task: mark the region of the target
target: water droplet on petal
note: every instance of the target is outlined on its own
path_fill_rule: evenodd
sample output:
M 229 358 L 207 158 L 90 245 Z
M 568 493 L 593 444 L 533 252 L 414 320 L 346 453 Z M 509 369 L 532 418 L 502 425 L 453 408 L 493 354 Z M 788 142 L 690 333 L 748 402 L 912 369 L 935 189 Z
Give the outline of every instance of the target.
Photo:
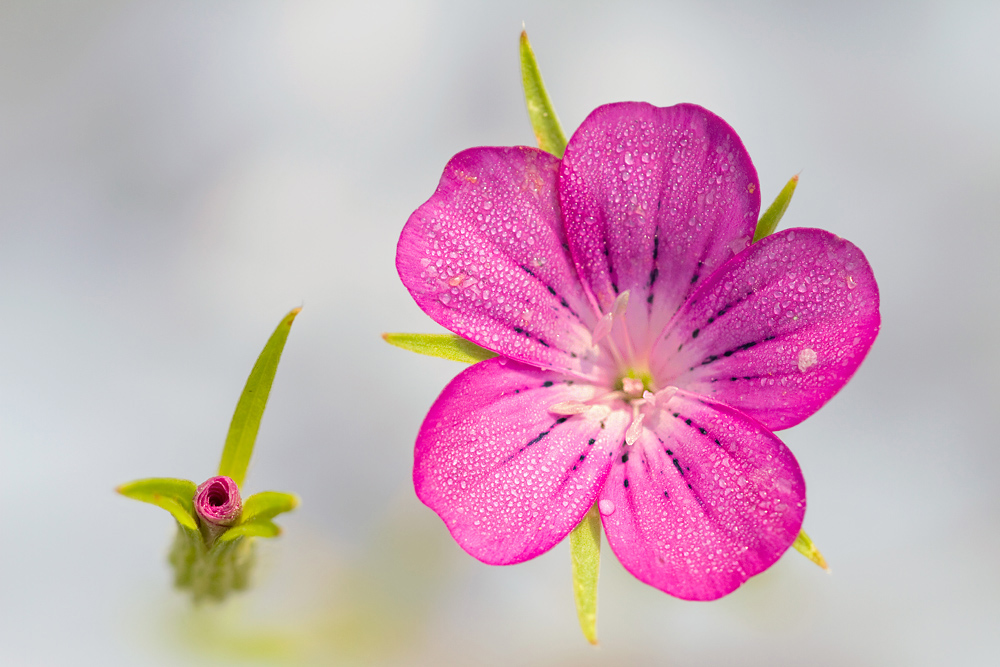
M 608 499 L 602 499 L 599 503 L 599 510 L 602 516 L 607 516 L 613 514 L 616 508 L 614 502 Z
M 803 348 L 798 355 L 798 367 L 801 373 L 816 365 L 818 359 L 818 355 L 812 348 Z

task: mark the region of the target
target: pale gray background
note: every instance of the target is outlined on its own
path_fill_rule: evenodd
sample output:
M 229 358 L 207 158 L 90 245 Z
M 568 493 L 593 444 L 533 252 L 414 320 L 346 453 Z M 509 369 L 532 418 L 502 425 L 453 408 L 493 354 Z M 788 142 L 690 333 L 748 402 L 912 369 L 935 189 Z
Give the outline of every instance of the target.
M 243 660 L 234 645 L 249 637 L 291 661 L 405 664 L 987 665 L 1000 653 L 1000 493 L 998 487 L 1000 176 L 1000 2 L 835 2 L 472 3 L 474 2 L 4 2 L 0 7 L 0 563 L 0 664 L 162 665 Z M 576 627 L 565 544 L 527 565 L 492 569 L 465 556 L 411 490 L 412 441 L 423 414 L 459 364 L 407 354 L 382 343 L 381 331 L 438 331 L 413 304 L 394 272 L 395 241 L 407 215 L 431 194 L 449 156 L 466 147 L 533 142 L 519 87 L 517 39 L 525 20 L 562 122 L 569 132 L 596 106 L 610 101 L 697 102 L 720 114 L 737 129 L 758 166 L 765 202 L 796 172 L 803 180 L 782 226 L 819 226 L 850 239 L 866 252 L 882 289 L 883 332 L 854 380 L 819 414 L 782 436 L 799 458 L 810 489 L 806 526 L 834 568 L 830 577 L 794 553 L 726 599 L 712 603 L 679 602 L 630 578 L 606 550 L 601 584 L 600 649 L 588 647 Z M 232 605 L 190 616 L 185 599 L 171 592 L 164 556 L 174 530 L 168 514 L 114 495 L 113 486 L 143 476 L 209 477 L 214 471 L 235 401 L 259 349 L 283 314 L 298 304 L 305 308 L 293 328 L 262 427 L 247 490 L 294 490 L 304 504 L 281 521 L 287 534 L 263 546 L 259 586 Z

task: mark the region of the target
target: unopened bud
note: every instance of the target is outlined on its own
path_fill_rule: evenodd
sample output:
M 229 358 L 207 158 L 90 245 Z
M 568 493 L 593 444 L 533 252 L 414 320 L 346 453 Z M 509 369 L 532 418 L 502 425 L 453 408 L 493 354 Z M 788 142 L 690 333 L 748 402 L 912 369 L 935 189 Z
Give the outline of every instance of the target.
M 212 543 L 215 539 L 229 528 L 239 522 L 242 511 L 242 501 L 238 485 L 234 480 L 226 476 L 217 476 L 210 479 L 198 486 L 194 499 L 194 506 L 200 520 L 201 527 L 208 544 Z

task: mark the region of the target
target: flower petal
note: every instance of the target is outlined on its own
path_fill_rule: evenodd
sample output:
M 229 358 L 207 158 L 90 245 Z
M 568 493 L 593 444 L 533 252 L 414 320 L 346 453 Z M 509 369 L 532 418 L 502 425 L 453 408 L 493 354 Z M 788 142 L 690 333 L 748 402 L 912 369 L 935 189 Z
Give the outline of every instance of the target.
M 448 163 L 435 194 L 408 219 L 397 248 L 397 269 L 402 280 L 420 307 L 438 323 L 467 339 L 510 358 L 595 379 L 602 376 L 595 372 L 596 351 L 591 351 L 590 332 L 596 320 L 568 254 L 556 196 L 557 158 L 531 147 L 475 148 L 459 153 Z
M 814 229 L 790 229 L 763 239 L 733 259 L 712 276 L 684 306 L 654 350 L 652 371 L 657 380 L 713 397 L 755 418 L 774 431 L 793 426 L 819 409 L 851 378 L 870 348 L 880 328 L 878 288 L 867 260 L 856 246 L 825 231 Z
M 593 504 L 610 465 L 609 451 L 620 441 L 630 415 L 625 410 L 603 411 L 570 416 L 548 413 L 547 405 L 591 399 L 598 389 L 567 377 L 497 357 L 467 368 L 448 385 L 431 409 L 420 430 L 415 449 L 414 484 L 418 497 L 442 518 L 456 541 L 471 555 L 488 564 L 512 564 L 542 554 L 564 538 Z
M 626 569 L 642 581 L 672 595 L 689 600 L 713 600 L 731 592 L 749 578 L 770 566 L 793 544 L 805 513 L 805 487 L 796 459 L 777 437 L 757 422 L 724 405 L 681 391 L 670 399 L 667 409 L 650 415 L 642 439 L 632 447 L 621 447 L 603 488 L 599 505 L 609 544 Z
M 684 104 L 660 109 L 641 102 L 604 105 L 592 112 L 569 141 L 560 171 L 559 193 L 570 250 L 582 278 L 605 313 L 619 293 L 630 289 L 634 305 L 629 310 L 629 327 L 635 339 L 649 346 L 697 284 L 752 239 L 760 206 L 760 192 L 755 169 L 739 137 L 723 119 L 696 105 Z

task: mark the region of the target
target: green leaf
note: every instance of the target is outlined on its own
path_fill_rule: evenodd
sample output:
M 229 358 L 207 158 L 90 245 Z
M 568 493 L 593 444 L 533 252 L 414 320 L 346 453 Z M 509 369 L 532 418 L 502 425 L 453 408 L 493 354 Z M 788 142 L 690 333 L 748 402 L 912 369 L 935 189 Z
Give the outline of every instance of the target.
M 562 158 L 567 142 L 546 90 L 532 49 L 530 45 L 526 31 L 522 30 L 520 38 L 520 56 L 523 86 L 528 113 L 539 147 L 557 157 Z
M 197 485 L 193 481 L 171 478 L 148 478 L 127 483 L 117 487 L 116 491 L 124 496 L 161 507 L 171 513 L 178 522 L 184 527 L 194 531 L 198 530 L 193 504 L 193 499 L 197 489 Z
M 271 519 L 279 514 L 293 510 L 299 503 L 297 496 L 288 493 L 269 491 L 255 493 L 244 501 L 241 524 L 259 519 Z
M 792 177 L 780 192 L 774 201 L 760 218 L 757 225 L 753 239 L 754 243 L 771 234 L 775 231 L 780 220 L 787 209 L 797 185 L 799 177 L 797 175 Z
M 386 342 L 403 349 L 422 354 L 467 363 L 475 363 L 498 355 L 458 336 L 450 334 L 425 334 L 385 333 L 381 336 Z
M 792 546 L 807 558 L 828 572 L 831 571 L 823 556 L 813 543 L 809 537 L 804 531 L 800 531 Z
M 280 527 L 267 518 L 261 517 L 257 517 L 252 520 L 240 524 L 229 529 L 217 538 L 219 542 L 226 542 L 234 540 L 241 537 L 261 537 L 268 538 L 280 535 L 281 531 Z
M 585 638 L 594 646 L 598 643 L 596 629 L 597 601 L 597 588 L 599 572 L 601 540 L 601 520 L 596 502 L 582 520 L 570 533 L 570 544 L 574 592 L 580 626 Z
M 238 485 L 242 486 L 253 450 L 260 423 L 280 358 L 292 324 L 301 308 L 296 308 L 289 312 L 277 327 L 262 351 L 250 374 L 233 416 L 223 452 L 218 474 L 232 478 Z

